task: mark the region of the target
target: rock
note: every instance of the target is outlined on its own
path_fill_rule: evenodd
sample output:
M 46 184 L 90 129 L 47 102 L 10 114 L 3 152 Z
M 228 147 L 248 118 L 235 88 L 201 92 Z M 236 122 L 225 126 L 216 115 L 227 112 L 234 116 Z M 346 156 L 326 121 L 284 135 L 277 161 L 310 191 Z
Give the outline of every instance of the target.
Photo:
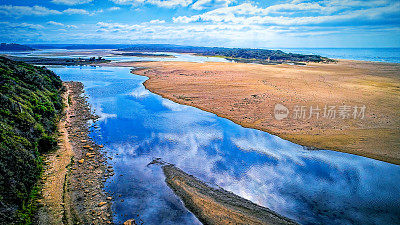
M 100 202 L 98 205 L 98 207 L 100 207 L 108 203 L 106 202 Z
M 101 148 L 105 147 L 103 145 L 99 145 L 100 149 Z
M 125 225 L 136 225 L 136 223 L 134 219 L 130 219 L 126 221 L 122 224 Z

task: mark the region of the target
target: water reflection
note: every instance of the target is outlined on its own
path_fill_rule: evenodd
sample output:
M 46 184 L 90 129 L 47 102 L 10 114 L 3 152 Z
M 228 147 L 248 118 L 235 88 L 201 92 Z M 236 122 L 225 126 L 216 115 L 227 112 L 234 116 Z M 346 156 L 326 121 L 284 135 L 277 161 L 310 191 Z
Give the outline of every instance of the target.
M 219 186 L 304 224 L 396 224 L 400 219 L 400 167 L 368 158 L 330 151 L 309 151 L 297 145 L 261 131 L 244 128 L 230 121 L 192 107 L 177 104 L 147 91 L 142 84 L 147 78 L 130 74 L 128 68 L 65 67 L 52 69 L 65 80 L 82 81 L 85 85 L 89 100 L 101 118 L 98 122 L 100 129 L 93 131 L 92 136 L 101 144 L 105 144 L 105 150 L 110 158 L 109 163 L 114 165 L 115 175 L 106 185 L 106 189 L 114 194 L 115 222 L 119 223 L 138 215 L 147 224 L 199 224 L 198 220 L 186 210 L 181 202 L 164 183 L 164 178 L 158 166 L 146 166 L 153 158 L 158 157 L 215 186 Z

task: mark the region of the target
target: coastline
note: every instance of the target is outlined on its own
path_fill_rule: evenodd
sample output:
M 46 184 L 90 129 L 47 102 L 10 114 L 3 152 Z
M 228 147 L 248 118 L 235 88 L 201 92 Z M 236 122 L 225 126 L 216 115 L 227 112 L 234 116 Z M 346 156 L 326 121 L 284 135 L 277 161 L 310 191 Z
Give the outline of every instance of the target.
M 94 143 L 89 136 L 89 130 L 88 120 L 97 120 L 97 116 L 93 115 L 85 98 L 82 94 L 84 92 L 82 83 L 78 82 L 63 82 L 66 89 L 64 100 L 66 107 L 64 116 L 60 122 L 58 129 L 60 134 L 59 139 L 59 147 L 56 152 L 49 153 L 46 157 L 45 163 L 44 174 L 42 178 L 42 189 L 41 193 L 42 197 L 38 202 L 40 207 L 36 216 L 36 224 L 112 224 L 111 199 L 103 189 L 105 180 L 112 172 L 111 167 L 107 167 L 105 157 L 100 151 L 102 146 Z
M 192 106 L 228 119 L 244 127 L 259 129 L 301 145 L 321 149 L 331 150 L 363 156 L 395 164 L 400 164 L 400 148 L 399 113 L 396 108 L 400 107 L 398 96 L 400 81 L 399 77 L 400 64 L 377 62 L 363 62 L 351 60 L 341 60 L 334 64 L 322 64 L 310 63 L 306 66 L 277 65 L 269 66 L 234 63 L 200 63 L 178 62 L 131 62 L 104 64 L 116 66 L 128 66 L 137 68 L 132 73 L 149 77 L 144 84 L 147 89 L 163 97 L 178 103 Z M 296 121 L 276 121 L 272 114 L 274 103 L 285 102 L 285 105 L 294 106 L 295 100 L 306 105 L 331 103 L 338 105 L 342 104 L 367 105 L 368 109 L 365 121 L 329 121 L 325 124 L 320 120 L 300 122 Z M 267 84 L 262 84 L 262 80 L 269 80 Z M 258 74 L 258 70 L 265 73 Z

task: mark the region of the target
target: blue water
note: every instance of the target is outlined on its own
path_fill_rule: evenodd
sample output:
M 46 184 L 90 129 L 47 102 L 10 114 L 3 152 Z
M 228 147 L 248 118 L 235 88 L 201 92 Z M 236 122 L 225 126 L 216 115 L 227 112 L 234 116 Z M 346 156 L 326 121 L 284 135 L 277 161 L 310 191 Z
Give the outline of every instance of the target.
M 346 59 L 353 60 L 372 61 L 381 62 L 400 63 L 400 48 L 278 48 L 285 52 L 297 53 L 302 54 L 309 54 L 318 55 L 334 59 Z
M 163 98 L 146 90 L 142 84 L 147 78 L 130 74 L 129 68 L 103 67 L 65 67 L 63 68 L 50 68 L 67 81 L 71 80 L 83 82 L 90 103 L 101 118 L 95 123 L 99 128 L 93 128 L 92 137 L 100 144 L 104 144 L 106 155 L 111 158 L 107 162 L 114 166 L 115 174 L 105 185 L 105 190 L 113 194 L 114 223 L 120 223 L 130 218 L 140 219 L 146 224 L 196 224 L 200 223 L 185 207 L 164 182 L 164 177 L 159 166 L 147 166 L 156 156 L 215 186 L 219 186 L 234 193 L 304 224 L 398 224 L 400 220 L 400 166 L 354 155 L 324 150 L 312 151 L 264 132 L 252 129 L 244 128 L 228 120 L 192 107 L 184 106 Z

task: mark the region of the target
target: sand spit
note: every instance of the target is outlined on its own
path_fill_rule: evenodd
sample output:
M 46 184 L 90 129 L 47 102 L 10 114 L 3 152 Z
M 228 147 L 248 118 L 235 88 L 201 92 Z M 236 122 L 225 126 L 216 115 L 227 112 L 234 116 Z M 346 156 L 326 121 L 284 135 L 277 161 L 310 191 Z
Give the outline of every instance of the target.
M 65 82 L 64 84 L 67 89 L 65 100 L 67 106 L 64 117 L 59 126 L 60 137 L 59 148 L 56 152 L 51 153 L 46 157 L 45 170 L 42 180 L 42 199 L 39 200 L 42 207 L 39 210 L 37 218 L 37 224 L 112 224 L 111 199 L 104 192 L 103 188 L 106 177 L 112 175 L 112 169 L 107 167 L 105 159 L 100 150 L 101 146 L 97 145 L 88 137 L 89 129 L 89 125 L 88 121 L 97 119 L 97 117 L 91 113 L 88 103 L 83 95 L 83 84 L 78 82 Z
M 269 209 L 255 204 L 228 191 L 211 187 L 194 177 L 184 172 L 173 165 L 168 164 L 161 166 L 165 175 L 167 184 L 184 203 L 187 208 L 204 224 L 216 225 L 229 224 L 297 224 L 293 221 L 276 213 Z
M 178 103 L 193 106 L 229 119 L 240 125 L 265 131 L 304 146 L 339 151 L 368 157 L 400 165 L 400 64 L 341 60 L 337 63 L 326 64 L 310 63 L 306 66 L 286 65 L 267 65 L 236 63 L 221 63 L 211 62 L 203 63 L 181 62 L 130 62 L 107 64 L 111 66 L 127 66 L 137 68 L 133 73 L 150 77 L 144 84 L 149 90 Z M 275 104 L 283 104 L 290 112 L 287 117 L 281 120 L 277 120 L 274 115 Z M 324 106 L 330 107 L 334 105 L 335 116 L 324 117 Z M 359 113 L 354 119 L 354 107 L 359 107 L 357 113 L 365 105 L 365 113 L 363 119 Z M 340 107 L 351 107 L 345 114 L 339 112 Z M 299 116 L 299 109 L 304 110 L 304 115 Z M 314 110 L 310 119 L 311 106 Z M 319 117 L 317 117 L 317 106 L 319 110 Z

